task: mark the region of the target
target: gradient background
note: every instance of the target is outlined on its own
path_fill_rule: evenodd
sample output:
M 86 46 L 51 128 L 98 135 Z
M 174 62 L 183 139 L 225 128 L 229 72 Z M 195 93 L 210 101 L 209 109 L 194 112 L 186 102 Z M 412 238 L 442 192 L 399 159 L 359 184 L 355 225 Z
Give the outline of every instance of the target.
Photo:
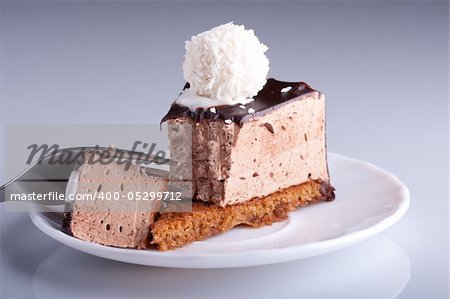
M 231 21 L 253 28 L 260 39 L 269 46 L 268 54 L 271 64 L 270 76 L 283 80 L 304 80 L 327 95 L 329 150 L 372 162 L 398 175 L 410 188 L 412 200 L 409 212 L 399 223 L 382 234 L 407 254 L 411 266 L 410 275 L 399 298 L 448 298 L 448 135 L 449 5 L 447 1 L 383 2 L 379 1 L 287 2 L 142 2 L 1 1 L 1 73 L 0 160 L 2 172 L 0 184 L 6 181 L 4 170 L 4 125 L 25 123 L 70 124 L 84 123 L 153 124 L 158 122 L 184 83 L 181 68 L 184 52 L 184 41 L 192 35 L 216 25 Z M 218 272 L 197 271 L 185 272 L 198 293 L 185 293 L 185 297 L 201 297 L 200 287 L 206 294 L 224 286 L 237 293 L 225 293 L 233 297 L 246 296 L 270 297 L 270 289 L 280 297 L 293 297 L 316 283 L 315 292 L 306 293 L 307 297 L 355 297 L 360 283 L 350 275 L 340 293 L 327 293 L 327 285 L 321 284 L 328 272 L 339 277 L 352 263 L 352 255 L 369 275 L 387 255 L 389 246 L 381 245 L 365 260 L 367 247 L 379 246 L 379 241 L 368 241 L 362 245 L 323 257 L 289 264 Z M 135 271 L 145 276 L 149 270 L 90 257 L 61 246 L 32 227 L 27 215 L 5 213 L 0 206 L 1 256 L 1 297 L 28 298 L 42 297 L 42 284 L 36 283 L 36 273 L 55 251 L 78 261 L 75 265 L 95 265 L 107 272 Z M 48 282 L 44 293 L 48 299 L 55 288 L 64 292 L 72 287 L 65 283 L 64 288 Z M 158 269 L 168 279 L 179 276 L 180 270 Z M 146 294 L 174 294 L 172 290 L 154 287 Z M 285 285 L 285 276 L 298 275 L 298 285 Z M 272 285 L 257 285 L 259 281 L 272 272 Z M 122 287 L 131 295 L 136 286 L 127 282 L 125 276 Z M 92 285 L 92 297 L 105 295 Z M 95 268 L 87 269 L 95 282 Z M 301 281 L 307 277 L 309 286 L 301 287 Z M 304 267 L 314 270 L 310 276 Z M 219 281 L 205 282 L 210 277 Z

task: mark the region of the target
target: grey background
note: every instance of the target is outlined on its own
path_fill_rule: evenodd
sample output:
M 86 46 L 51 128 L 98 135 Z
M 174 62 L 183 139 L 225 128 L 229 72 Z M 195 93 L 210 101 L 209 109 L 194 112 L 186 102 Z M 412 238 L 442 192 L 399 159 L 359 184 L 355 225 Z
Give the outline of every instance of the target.
M 10 1 L 1 3 L 1 136 L 3 140 L 5 124 L 18 123 L 86 123 L 157 124 L 184 83 L 181 68 L 184 52 L 184 41 L 192 35 L 216 25 L 231 21 L 253 28 L 260 39 L 269 46 L 270 76 L 283 80 L 303 80 L 325 93 L 327 100 L 329 150 L 372 162 L 398 175 L 410 188 L 412 200 L 410 210 L 402 220 L 383 234 L 406 252 L 411 264 L 411 277 L 399 298 L 446 298 L 448 294 L 448 99 L 449 6 L 447 1 L 383 2 L 376 1 L 352 2 L 187 2 L 37 2 Z M 33 228 L 26 215 L 5 213 L 1 207 L 1 294 L 5 297 L 26 298 L 38 296 L 33 290 L 32 277 L 39 266 L 59 245 Z M 262 267 L 258 271 L 235 269 L 220 277 L 222 283 L 245 294 L 254 294 L 245 285 L 254 286 L 259 276 L 274 270 L 273 285 L 264 287 L 275 289 L 294 269 L 288 265 Z M 300 267 L 328 268 L 327 257 L 296 265 Z M 333 256 L 350 262 L 355 249 L 346 249 Z M 293 297 L 295 289 L 286 287 L 276 293 L 281 297 Z M 10 229 L 32 232 L 12 240 Z M 119 272 L 128 266 L 115 262 L 107 267 Z M 245 273 L 249 271 L 245 281 L 240 284 L 231 278 Z M 92 258 L 65 249 L 82 262 Z M 309 295 L 325 296 L 326 285 Z M 321 276 L 314 272 L 312 282 L 320 286 Z M 346 298 L 352 297 L 352 289 L 348 287 Z M 5 160 L 2 141 L 1 152 L 3 166 Z M 375 267 L 368 256 L 367 267 Z M 199 272 L 194 271 L 188 274 L 191 279 Z M 102 292 L 93 292 L 91 296 L 101 296 Z M 12 249 L 19 253 L 7 256 Z M 329 269 L 338 275 L 340 269 Z M 3 171 L 1 182 L 7 180 Z

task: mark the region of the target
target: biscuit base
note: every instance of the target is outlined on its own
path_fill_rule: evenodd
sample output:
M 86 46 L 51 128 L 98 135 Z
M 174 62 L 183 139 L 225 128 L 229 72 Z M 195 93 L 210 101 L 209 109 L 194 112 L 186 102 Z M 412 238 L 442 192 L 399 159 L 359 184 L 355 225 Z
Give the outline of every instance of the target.
M 151 226 L 150 231 L 150 241 L 149 246 L 162 251 L 170 250 L 182 247 L 195 241 L 203 240 L 211 236 L 227 231 L 236 226 L 241 225 L 245 225 L 253 227 L 261 227 L 288 219 L 288 213 L 300 207 L 304 207 L 310 204 L 320 202 L 333 200 L 335 198 L 334 189 L 329 183 L 321 180 L 310 180 L 304 183 L 284 189 L 261 198 L 256 198 L 250 201 L 238 204 L 222 207 L 212 204 L 200 202 L 194 202 L 192 205 L 192 212 L 172 212 L 159 214 Z

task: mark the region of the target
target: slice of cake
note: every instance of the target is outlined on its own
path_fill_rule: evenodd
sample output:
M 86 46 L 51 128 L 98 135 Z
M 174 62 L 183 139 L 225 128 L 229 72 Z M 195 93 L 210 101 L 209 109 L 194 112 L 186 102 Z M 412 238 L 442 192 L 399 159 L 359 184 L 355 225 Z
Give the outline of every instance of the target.
M 120 247 L 139 248 L 149 248 L 149 231 L 162 201 L 152 200 L 136 200 L 138 194 L 143 194 L 147 192 L 162 192 L 167 191 L 168 174 L 166 172 L 146 167 L 112 161 L 107 163 L 99 163 L 100 152 L 88 152 L 79 167 L 73 171 L 67 188 L 66 197 L 70 196 L 74 199 L 71 213 L 66 213 L 63 226 L 63 230 L 80 239 L 105 245 Z
M 286 219 L 289 211 L 314 202 L 334 200 L 334 189 L 331 185 L 327 166 L 325 124 L 325 100 L 324 95 L 302 82 L 284 82 L 273 79 L 266 80 L 268 61 L 264 53 L 268 48 L 260 43 L 252 31 L 231 23 L 217 27 L 193 37 L 186 44 L 186 53 L 183 69 L 185 78 L 188 82 L 162 121 L 168 124 L 171 143 L 170 151 L 190 162 L 186 167 L 193 171 L 174 177 L 179 180 L 191 182 L 192 194 L 195 201 L 192 213 L 174 213 L 162 214 L 152 225 L 152 243 L 162 250 L 173 249 L 227 230 L 239 224 L 243 224 L 257 227 Z

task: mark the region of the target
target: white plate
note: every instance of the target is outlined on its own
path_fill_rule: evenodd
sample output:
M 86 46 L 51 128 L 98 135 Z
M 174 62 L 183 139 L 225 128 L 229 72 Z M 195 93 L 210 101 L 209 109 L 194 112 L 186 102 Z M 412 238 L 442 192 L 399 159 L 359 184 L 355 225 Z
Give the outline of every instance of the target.
M 130 263 L 153 266 L 180 268 L 220 268 L 241 267 L 271 264 L 296 260 L 331 252 L 359 242 L 380 232 L 392 225 L 404 215 L 409 205 L 409 192 L 406 186 L 395 176 L 369 163 L 330 153 L 328 157 L 332 183 L 336 189 L 336 200 L 332 202 L 322 203 L 292 212 L 288 220 L 271 226 L 256 229 L 252 228 L 238 227 L 228 232 L 173 251 L 163 252 L 152 250 L 138 250 L 109 247 L 80 240 L 61 232 L 57 226 L 31 207 L 30 216 L 33 223 L 42 231 L 49 236 L 68 246 L 90 254 L 109 259 Z

